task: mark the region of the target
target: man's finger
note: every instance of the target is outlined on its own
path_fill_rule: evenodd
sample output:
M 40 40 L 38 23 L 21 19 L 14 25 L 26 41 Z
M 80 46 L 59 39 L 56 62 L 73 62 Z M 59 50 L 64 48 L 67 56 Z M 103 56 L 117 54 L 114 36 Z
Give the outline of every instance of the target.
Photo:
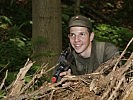
M 60 73 L 60 76 L 64 76 L 67 75 L 67 72 L 64 72 Z
M 69 70 L 61 73 L 60 72 L 60 76 L 72 75 L 71 74 L 71 69 L 67 69 Z
M 71 75 L 71 69 L 68 69 L 67 74 L 67 75 Z

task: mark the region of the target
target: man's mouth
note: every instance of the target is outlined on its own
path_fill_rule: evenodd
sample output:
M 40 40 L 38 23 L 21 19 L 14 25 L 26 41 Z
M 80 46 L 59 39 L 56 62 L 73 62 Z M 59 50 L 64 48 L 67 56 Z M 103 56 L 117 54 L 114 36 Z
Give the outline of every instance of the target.
M 81 47 L 83 45 L 76 44 L 78 45 L 73 45 L 76 47 L 74 48 L 78 48 L 77 49 Z

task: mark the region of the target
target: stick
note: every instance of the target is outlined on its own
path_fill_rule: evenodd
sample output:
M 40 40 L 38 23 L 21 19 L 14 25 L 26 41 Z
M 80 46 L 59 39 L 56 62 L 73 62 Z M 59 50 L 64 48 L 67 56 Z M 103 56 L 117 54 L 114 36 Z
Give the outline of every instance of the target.
M 3 80 L 2 79 L 2 84 L 0 86 L 0 91 L 4 85 L 4 84 L 7 77 L 8 71 L 7 69 L 6 74 Z
M 133 40 L 133 36 L 132 38 L 129 42 L 124 50 L 120 56 L 117 60 L 117 62 L 114 67 L 113 70 L 113 72 L 116 68 L 121 59 L 125 53 L 127 49 L 132 42 Z

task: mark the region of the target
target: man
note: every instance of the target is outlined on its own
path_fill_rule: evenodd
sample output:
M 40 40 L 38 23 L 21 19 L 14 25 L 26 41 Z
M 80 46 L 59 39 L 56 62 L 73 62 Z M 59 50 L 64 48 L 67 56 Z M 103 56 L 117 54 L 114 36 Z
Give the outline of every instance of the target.
M 72 48 L 71 54 L 73 55 L 74 63 L 72 63 L 71 68 L 67 71 L 60 73 L 60 75 L 61 77 L 69 74 L 78 75 L 88 74 L 93 72 L 97 69 L 100 64 L 105 62 L 111 58 L 116 55 L 118 55 L 118 48 L 114 46 L 114 45 L 110 43 L 100 42 L 95 42 L 94 39 L 94 32 L 92 31 L 92 27 L 91 23 L 88 18 L 84 17 L 86 16 L 79 15 L 71 18 L 69 24 L 69 32 L 68 37 L 70 41 Z M 70 57 L 69 59 L 71 59 Z

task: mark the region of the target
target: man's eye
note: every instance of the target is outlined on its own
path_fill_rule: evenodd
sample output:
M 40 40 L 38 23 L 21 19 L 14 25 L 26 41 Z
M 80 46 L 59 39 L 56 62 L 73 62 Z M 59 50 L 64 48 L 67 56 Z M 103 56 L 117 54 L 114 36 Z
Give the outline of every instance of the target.
M 80 36 L 85 36 L 86 34 L 82 32 L 81 34 L 80 32 Z
M 69 34 L 70 37 L 74 37 L 76 35 L 72 33 Z

